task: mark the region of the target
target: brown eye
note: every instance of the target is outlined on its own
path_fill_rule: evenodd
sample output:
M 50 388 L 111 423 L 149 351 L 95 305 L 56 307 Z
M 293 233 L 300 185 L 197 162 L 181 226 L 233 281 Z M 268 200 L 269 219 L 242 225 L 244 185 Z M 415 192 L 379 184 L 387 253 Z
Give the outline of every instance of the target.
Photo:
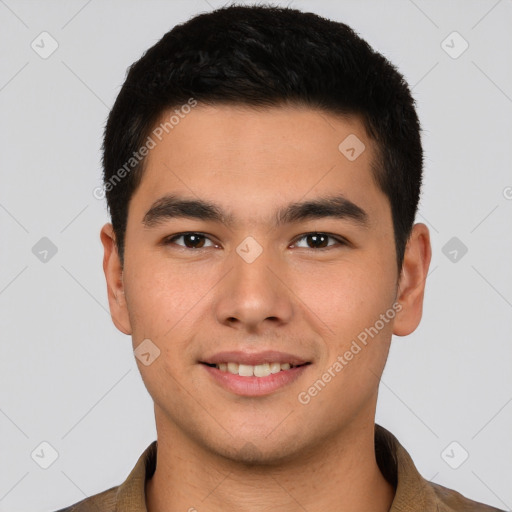
M 313 234 L 311 235 L 307 235 L 306 239 L 308 240 L 308 245 L 313 248 L 318 248 L 318 247 L 322 248 L 327 246 L 329 237 L 325 235 L 321 234 Z
M 190 249 L 200 249 L 209 246 L 205 246 L 206 241 L 210 239 L 204 235 L 199 233 L 181 233 L 183 234 L 176 235 L 166 239 L 163 243 L 167 245 L 170 244 L 175 244 L 182 247 Z M 183 243 L 178 243 L 176 242 L 181 239 L 183 239 Z M 213 242 L 210 246 L 214 246 Z
M 193 234 L 188 234 L 183 236 L 184 241 L 186 246 L 190 248 L 200 248 L 204 246 L 205 241 L 205 237 L 201 235 Z
M 325 233 L 308 233 L 299 238 L 298 241 L 302 240 L 306 240 L 306 245 L 298 246 L 303 248 L 322 249 L 332 247 L 338 245 L 345 245 L 345 241 L 340 238 L 329 235 Z M 328 243 L 329 239 L 334 240 L 338 243 Z

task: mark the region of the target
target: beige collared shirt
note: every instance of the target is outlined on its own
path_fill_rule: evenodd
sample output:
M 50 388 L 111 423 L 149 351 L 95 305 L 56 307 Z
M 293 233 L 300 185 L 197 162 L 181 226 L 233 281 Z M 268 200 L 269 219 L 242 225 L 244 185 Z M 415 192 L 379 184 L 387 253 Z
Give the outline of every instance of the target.
M 468 499 L 457 492 L 426 480 L 420 475 L 407 451 L 389 431 L 375 424 L 375 445 L 377 461 L 383 475 L 397 489 L 389 512 L 504 512 L 498 509 Z M 122 484 L 85 499 L 57 512 L 147 512 L 145 501 L 145 482 L 152 477 L 156 466 L 157 441 L 153 441 L 146 449 L 139 458 L 135 466 Z

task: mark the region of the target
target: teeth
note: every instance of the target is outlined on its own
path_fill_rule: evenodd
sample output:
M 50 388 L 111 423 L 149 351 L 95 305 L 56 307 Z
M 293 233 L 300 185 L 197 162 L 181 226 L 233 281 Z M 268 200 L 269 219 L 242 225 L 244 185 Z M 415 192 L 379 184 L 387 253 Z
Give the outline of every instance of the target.
M 265 377 L 283 371 L 288 370 L 292 367 L 290 363 L 285 363 L 281 364 L 277 362 L 271 363 L 266 363 L 258 365 L 247 365 L 230 362 L 228 363 L 221 363 L 216 365 L 216 368 L 224 372 L 229 372 L 229 373 L 246 377 L 254 376 L 259 377 Z
M 238 374 L 241 376 L 250 377 L 248 376 L 253 376 L 255 367 L 248 365 L 241 364 L 239 365 L 238 366 Z
M 271 373 L 270 369 L 270 365 L 267 363 L 263 364 L 254 366 L 254 375 L 257 377 L 265 377 L 270 375 Z
M 239 370 L 239 365 L 236 363 L 227 363 L 227 368 L 228 372 L 234 374 L 238 374 Z
M 278 373 L 280 370 L 281 372 L 281 367 L 280 363 L 271 363 L 270 366 L 270 372 L 273 374 Z

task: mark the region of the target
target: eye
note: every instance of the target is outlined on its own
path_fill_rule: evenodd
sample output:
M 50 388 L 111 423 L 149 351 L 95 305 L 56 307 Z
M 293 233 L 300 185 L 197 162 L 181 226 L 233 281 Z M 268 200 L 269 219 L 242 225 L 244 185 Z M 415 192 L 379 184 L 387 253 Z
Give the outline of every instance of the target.
M 306 246 L 303 245 L 302 247 L 309 248 L 323 249 L 335 246 L 336 245 L 347 245 L 347 242 L 342 238 L 325 233 L 318 232 L 308 233 L 303 235 L 296 240 L 306 240 Z M 338 243 L 328 244 L 329 239 L 333 240 Z M 297 242 L 294 243 L 297 245 Z
M 190 249 L 201 249 L 207 247 L 217 247 L 205 234 L 194 232 L 188 232 L 174 235 L 163 240 L 164 245 L 176 244 L 176 245 Z M 175 242 L 183 238 L 183 244 Z M 210 241 L 212 245 L 205 245 L 205 241 Z

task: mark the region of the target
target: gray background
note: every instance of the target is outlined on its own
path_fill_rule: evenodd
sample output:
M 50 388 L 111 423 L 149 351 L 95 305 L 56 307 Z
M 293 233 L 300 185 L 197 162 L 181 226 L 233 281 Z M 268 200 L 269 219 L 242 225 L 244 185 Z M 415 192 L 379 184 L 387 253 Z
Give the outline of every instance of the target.
M 131 348 L 131 339 L 116 330 L 108 312 L 99 230 L 108 219 L 105 203 L 94 198 L 93 189 L 101 184 L 100 149 L 104 121 L 124 79 L 126 68 L 173 26 L 197 13 L 224 5 L 225 1 L 0 1 L 0 106 L 1 110 L 0 271 L 1 356 L 0 361 L 0 511 L 17 512 L 54 510 L 122 482 L 145 447 L 156 437 L 151 401 L 141 381 Z M 426 160 L 424 189 L 418 221 L 427 223 L 431 230 L 433 255 L 421 325 L 410 337 L 395 338 L 381 385 L 377 421 L 392 431 L 409 451 L 421 473 L 428 479 L 456 489 L 469 497 L 510 511 L 512 504 L 512 347 L 511 340 L 512 314 L 512 63 L 511 1 L 303 1 L 273 2 L 311 11 L 347 23 L 399 67 L 411 85 L 421 119 Z M 59 46 L 46 60 L 33 50 L 31 42 L 50 50 L 52 41 L 40 33 L 46 30 Z M 39 445 L 46 440 L 60 455 L 47 470 L 38 465 L 50 462 L 50 451 Z M 40 261 L 47 237 L 58 250 Z M 459 57 L 464 41 L 451 33 L 456 30 L 470 46 Z M 466 450 L 470 457 L 456 469 L 463 457 Z

